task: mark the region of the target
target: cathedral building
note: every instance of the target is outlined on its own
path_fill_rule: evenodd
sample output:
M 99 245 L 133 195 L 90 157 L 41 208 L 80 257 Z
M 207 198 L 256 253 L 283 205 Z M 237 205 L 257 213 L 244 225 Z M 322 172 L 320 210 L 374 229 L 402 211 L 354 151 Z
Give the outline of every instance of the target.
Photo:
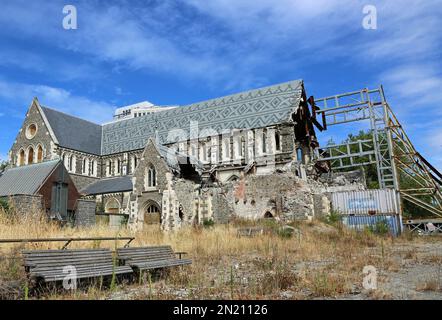
M 302 80 L 297 80 L 187 105 L 161 108 L 147 103 L 138 104 L 131 108 L 120 108 L 114 121 L 100 125 L 52 109 L 40 104 L 37 98 L 33 100 L 28 110 L 23 124 L 9 152 L 10 166 L 17 167 L 58 159 L 62 160 L 73 182 L 84 198 L 94 199 L 101 210 L 110 214 L 109 224 L 117 226 L 126 221 L 132 228 L 140 228 L 145 224 L 160 224 L 164 230 L 176 228 L 183 224 L 201 223 L 206 219 L 226 221 L 233 215 L 244 215 L 251 218 L 283 215 L 287 208 L 288 199 L 278 189 L 284 186 L 288 189 L 306 179 L 306 171 L 314 150 L 318 145 Z M 274 188 L 265 191 L 259 188 Z

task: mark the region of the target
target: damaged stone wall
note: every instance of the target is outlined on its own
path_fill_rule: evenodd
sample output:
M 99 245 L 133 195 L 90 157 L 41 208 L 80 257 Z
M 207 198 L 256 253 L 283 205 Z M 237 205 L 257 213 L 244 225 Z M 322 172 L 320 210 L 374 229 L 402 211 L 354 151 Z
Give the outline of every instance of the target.
M 199 195 L 198 188 L 199 190 L 199 185 L 189 180 L 179 179 L 173 182 L 173 189 L 174 189 L 180 206 L 178 214 L 182 216 L 180 218 L 182 224 L 191 225 L 197 221 L 198 217 L 198 213 L 197 204 L 199 201 Z
M 299 178 L 292 172 L 286 172 L 267 175 L 252 175 L 246 176 L 236 183 L 232 185 L 226 196 L 227 203 L 231 204 L 234 214 L 239 217 L 253 219 L 257 219 L 267 217 L 274 217 L 283 220 L 298 220 L 311 219 L 314 215 L 314 204 L 312 192 L 307 183 Z M 214 208 L 215 212 L 219 208 Z
M 22 216 L 35 215 L 39 214 L 44 211 L 43 204 L 43 197 L 40 195 L 15 195 L 9 197 L 8 200 L 9 205 L 18 215 Z

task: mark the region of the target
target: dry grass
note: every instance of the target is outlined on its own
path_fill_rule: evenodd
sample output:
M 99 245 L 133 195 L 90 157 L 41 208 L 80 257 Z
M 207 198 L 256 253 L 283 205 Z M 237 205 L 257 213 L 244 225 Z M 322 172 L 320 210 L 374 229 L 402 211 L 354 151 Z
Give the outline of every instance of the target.
M 194 262 L 191 266 L 174 269 L 154 280 L 145 279 L 136 284 L 121 284 L 112 292 L 97 285 L 71 293 L 51 292 L 42 298 L 59 299 L 99 299 L 108 298 L 153 299 L 264 299 L 324 297 L 337 297 L 350 294 L 355 290 L 361 289 L 363 266 L 374 265 L 383 270 L 396 267 L 393 260 L 389 259 L 392 239 L 377 237 L 369 233 L 359 233 L 340 228 L 335 228 L 319 222 L 296 223 L 296 227 L 302 231 L 302 237 L 284 238 L 272 233 L 252 238 L 237 238 L 237 226 L 254 225 L 263 223 L 239 220 L 227 225 L 218 225 L 208 229 L 202 227 L 186 228 L 176 232 L 166 233 L 161 232 L 158 227 L 150 227 L 132 234 L 128 229 L 115 230 L 104 226 L 96 226 L 92 228 L 60 228 L 58 225 L 46 222 L 44 218 L 12 219 L 4 213 L 0 213 L 0 238 L 30 238 L 136 236 L 136 240 L 130 246 L 140 246 L 166 244 L 171 245 L 175 251 L 186 251 Z M 7 259 L 0 261 L 0 281 L 5 282 L 24 278 L 22 267 L 16 261 L 9 263 Z M 39 249 L 60 248 L 61 242 L 19 245 L 1 245 L 1 254 L 9 256 L 17 255 L 22 248 Z M 113 249 L 124 244 L 111 241 L 72 243 L 69 248 L 81 248 L 100 247 Z

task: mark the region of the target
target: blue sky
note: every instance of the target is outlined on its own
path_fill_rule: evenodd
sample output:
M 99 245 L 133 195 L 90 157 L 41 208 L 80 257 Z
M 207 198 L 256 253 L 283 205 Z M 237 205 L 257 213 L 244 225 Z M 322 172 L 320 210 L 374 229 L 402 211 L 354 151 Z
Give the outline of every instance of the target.
M 442 34 L 442 3 L 437 0 L 373 1 L 320 0 L 310 1 L 289 0 L 269 1 L 260 0 L 116 1 L 35 1 L 1 0 L 0 6 L 0 159 L 5 157 L 14 140 L 33 97 L 37 96 L 42 104 L 100 123 L 109 120 L 115 107 L 147 100 L 157 104 L 184 104 L 294 79 L 304 79 L 308 95 L 320 97 L 383 84 L 390 103 L 418 150 L 440 169 L 442 165 Z M 78 30 L 66 30 L 62 28 L 63 8 L 67 4 L 75 5 L 78 12 Z M 363 7 L 369 3 L 377 8 L 377 30 L 367 30 L 362 27 Z M 347 131 L 320 133 L 320 141 L 327 141 L 330 137 L 339 142 Z

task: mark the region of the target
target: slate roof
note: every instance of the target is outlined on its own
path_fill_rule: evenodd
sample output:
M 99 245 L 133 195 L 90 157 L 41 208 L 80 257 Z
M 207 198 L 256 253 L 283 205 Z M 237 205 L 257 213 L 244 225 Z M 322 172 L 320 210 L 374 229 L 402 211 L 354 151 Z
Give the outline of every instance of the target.
M 54 160 L 41 163 L 7 169 L 0 177 L 0 197 L 16 195 L 35 195 L 44 182 L 61 162 L 60 160 Z
M 179 129 L 189 137 L 191 123 L 197 123 L 200 136 L 212 135 L 206 130 L 209 129 L 221 133 L 227 130 L 257 128 L 290 121 L 291 115 L 299 105 L 302 93 L 303 80 L 297 80 L 271 86 L 214 99 L 155 113 L 141 117 L 129 119 L 103 125 L 102 145 L 101 154 L 106 155 L 144 148 L 149 137 L 158 137 L 160 144 L 186 140 L 188 137 L 179 138 L 174 141 L 167 136 L 172 133 L 174 129 Z M 202 134 L 205 128 L 207 134 Z
M 42 109 L 58 141 L 60 146 L 71 149 L 97 155 L 101 155 L 101 144 L 102 126 L 61 112 L 42 106 Z
M 84 188 L 80 193 L 86 195 L 93 195 L 119 192 L 132 191 L 133 187 L 132 182 L 132 176 L 122 176 L 120 177 L 106 178 L 98 180 L 98 181 L 91 184 Z

